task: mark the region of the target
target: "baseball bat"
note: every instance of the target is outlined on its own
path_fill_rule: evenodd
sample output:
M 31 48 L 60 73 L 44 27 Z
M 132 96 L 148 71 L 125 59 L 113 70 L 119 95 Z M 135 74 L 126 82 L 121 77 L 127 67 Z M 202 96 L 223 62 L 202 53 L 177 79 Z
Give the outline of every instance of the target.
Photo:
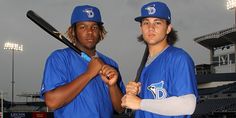
M 147 43 L 146 46 L 142 59 L 142 60 L 138 69 L 137 72 L 135 80 L 135 82 L 138 82 L 140 78 L 142 71 L 145 66 L 149 53 Z
M 138 82 L 140 78 L 143 68 L 144 68 L 148 58 L 149 52 L 147 44 L 146 43 L 146 47 L 143 55 L 142 60 L 138 69 L 137 72 L 135 79 L 135 82 Z M 134 115 L 134 111 L 130 109 L 126 109 L 126 111 L 125 111 L 127 115 L 131 118 L 135 117 L 132 115 Z
M 82 51 L 75 46 L 66 38 L 56 29 L 42 18 L 33 11 L 31 10 L 29 10 L 26 15 L 28 18 L 44 30 L 52 36 L 60 41 L 72 49 L 76 52 L 81 55 L 81 53 Z M 148 55 L 149 55 L 148 51 L 148 47 L 146 46 L 144 54 L 141 62 L 136 75 L 135 82 L 138 82 L 141 75 L 141 73 L 146 63 Z
M 33 11 L 31 10 L 29 10 L 26 15 L 28 18 L 44 30 L 52 36 L 60 41 L 72 49 L 80 55 L 81 55 L 82 51 L 75 46 L 66 38 L 56 29 L 42 18 Z M 85 53 L 84 51 L 83 53 Z
M 85 53 L 86 55 L 86 53 L 82 51 L 71 43 L 68 39 L 63 36 L 60 32 L 47 22 L 33 11 L 31 10 L 29 10 L 26 15 L 26 16 L 36 24 L 43 29 L 48 33 L 53 36 L 53 37 L 57 39 L 72 49 L 80 55 L 82 54 L 80 53 Z M 108 75 L 107 78 L 109 78 Z

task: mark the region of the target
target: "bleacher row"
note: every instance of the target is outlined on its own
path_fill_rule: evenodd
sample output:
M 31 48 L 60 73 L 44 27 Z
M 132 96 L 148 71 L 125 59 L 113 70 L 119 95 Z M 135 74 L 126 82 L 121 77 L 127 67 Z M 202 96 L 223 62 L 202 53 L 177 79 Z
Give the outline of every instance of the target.
M 199 99 L 194 114 L 193 113 L 192 118 L 236 118 L 236 80 L 235 82 L 215 87 L 209 88 L 199 88 L 198 91 L 199 95 Z M 46 108 L 44 102 L 37 102 L 39 103 L 34 102 L 30 102 L 19 104 L 19 103 L 11 109 L 11 103 L 7 101 L 4 101 L 5 112 L 6 111 L 15 111 L 19 112 L 23 110 L 24 108 L 24 111 L 34 111 L 41 112 L 46 111 L 45 108 Z M 114 118 L 128 118 L 130 117 L 126 115 L 128 114 L 116 114 L 115 113 Z M 209 81 L 207 82 L 201 82 L 204 83 L 208 83 Z M 216 81 L 220 81 L 218 78 Z M 235 79 L 235 75 L 233 75 L 234 77 Z M 225 80 L 226 79 L 222 80 L 225 81 Z
M 212 88 L 208 88 L 200 89 L 198 90 L 199 94 L 200 97 L 196 107 L 196 109 L 193 115 L 191 116 L 194 118 L 236 118 L 236 82 L 228 84 L 220 86 L 219 86 Z

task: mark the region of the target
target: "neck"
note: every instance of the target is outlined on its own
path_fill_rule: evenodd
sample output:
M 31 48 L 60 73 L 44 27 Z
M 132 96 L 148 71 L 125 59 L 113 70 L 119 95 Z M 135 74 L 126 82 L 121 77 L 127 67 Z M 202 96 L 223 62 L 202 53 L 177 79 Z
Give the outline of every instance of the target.
M 86 50 L 88 51 L 83 51 L 91 57 L 95 56 L 96 54 L 96 50 L 91 50 L 93 51 L 90 50 Z
M 87 54 L 88 56 L 92 57 L 96 55 L 96 49 L 95 48 L 93 49 L 87 48 L 78 44 L 76 47 Z
M 154 45 L 148 45 L 149 51 L 149 57 L 152 57 L 156 55 L 165 49 L 168 45 L 169 44 L 165 41 L 163 42 L 160 43 L 162 44 Z

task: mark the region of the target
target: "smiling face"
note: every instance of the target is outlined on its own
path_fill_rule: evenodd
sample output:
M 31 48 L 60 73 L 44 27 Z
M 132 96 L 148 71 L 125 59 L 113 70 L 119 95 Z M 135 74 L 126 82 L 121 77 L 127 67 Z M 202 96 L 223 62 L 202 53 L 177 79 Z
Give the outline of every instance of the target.
M 76 29 L 77 41 L 76 46 L 85 51 L 91 51 L 95 50 L 97 44 L 100 40 L 100 34 L 101 32 L 97 23 L 95 22 L 89 21 L 86 21 L 82 22 L 78 22 L 76 25 Z
M 167 21 L 166 23 L 166 20 L 158 18 L 148 17 L 149 18 L 144 18 L 141 23 L 141 30 L 144 40 L 149 46 L 153 46 L 159 44 L 166 43 L 167 45 L 167 35 L 171 30 L 171 25 L 168 25 Z

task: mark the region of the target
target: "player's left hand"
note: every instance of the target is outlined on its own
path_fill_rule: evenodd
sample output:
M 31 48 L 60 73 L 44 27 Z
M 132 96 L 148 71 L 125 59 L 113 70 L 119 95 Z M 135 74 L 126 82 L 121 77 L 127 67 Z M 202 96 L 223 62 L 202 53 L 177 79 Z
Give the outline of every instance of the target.
M 122 107 L 131 109 L 136 110 L 140 109 L 141 101 L 142 100 L 138 97 L 134 95 L 127 94 L 123 96 L 121 100 L 122 101 L 121 105 Z
M 109 86 L 117 85 L 116 84 L 116 83 L 118 79 L 118 72 L 114 68 L 110 66 L 105 64 L 105 66 L 104 64 L 100 71 L 100 74 L 103 81 Z
M 140 93 L 141 89 L 141 84 L 142 83 L 138 82 L 131 81 L 127 83 L 129 84 L 126 85 L 126 94 L 134 95 L 138 95 Z

